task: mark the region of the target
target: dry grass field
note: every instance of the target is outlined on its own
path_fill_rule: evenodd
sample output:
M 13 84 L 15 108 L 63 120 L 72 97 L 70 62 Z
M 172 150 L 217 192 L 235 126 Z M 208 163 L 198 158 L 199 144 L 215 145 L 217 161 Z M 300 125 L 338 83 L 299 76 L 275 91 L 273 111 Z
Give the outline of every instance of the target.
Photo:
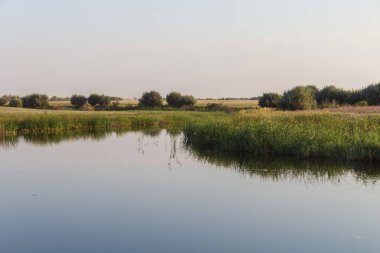
M 334 108 L 323 109 L 323 111 L 335 112 L 344 113 L 364 114 L 379 114 L 380 112 L 380 106 L 344 106 L 340 107 Z

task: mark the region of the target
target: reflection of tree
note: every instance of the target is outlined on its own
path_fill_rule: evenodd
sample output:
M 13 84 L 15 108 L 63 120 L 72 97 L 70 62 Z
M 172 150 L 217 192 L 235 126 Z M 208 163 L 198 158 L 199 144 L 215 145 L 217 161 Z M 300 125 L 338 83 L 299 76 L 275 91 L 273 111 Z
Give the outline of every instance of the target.
M 357 180 L 367 184 L 379 182 L 380 176 L 380 165 L 364 163 L 349 163 L 332 161 L 310 160 L 302 160 L 291 158 L 267 157 L 248 156 L 246 155 L 221 152 L 214 150 L 207 150 L 184 143 L 184 148 L 195 157 L 198 161 L 210 163 L 225 168 L 232 168 L 240 172 L 254 177 L 258 177 L 274 181 L 301 181 L 307 183 L 322 183 L 326 181 L 334 182 L 338 183 L 345 175 L 352 174 Z

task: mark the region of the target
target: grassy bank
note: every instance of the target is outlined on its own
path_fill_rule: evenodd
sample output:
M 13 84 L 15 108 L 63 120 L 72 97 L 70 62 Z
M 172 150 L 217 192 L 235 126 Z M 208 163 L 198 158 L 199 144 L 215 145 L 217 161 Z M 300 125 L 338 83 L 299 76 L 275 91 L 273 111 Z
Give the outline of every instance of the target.
M 13 135 L 26 132 L 38 133 L 43 132 L 54 132 L 68 130 L 112 130 L 122 128 L 160 127 L 176 126 L 184 131 L 186 142 L 196 147 L 236 153 L 262 155 L 291 156 L 301 158 L 323 158 L 347 160 L 380 161 L 380 114 L 339 113 L 322 111 L 298 112 L 279 112 L 267 110 L 253 110 L 230 114 L 219 112 L 154 111 L 100 112 L 61 111 L 0 108 L 0 135 Z
M 174 126 L 182 126 L 187 122 L 196 120 L 205 116 L 205 113 L 197 112 L 175 112 L 153 111 L 108 112 L 91 112 L 69 111 L 43 110 L 8 108 L 0 108 L 0 135 L 12 135 L 27 132 L 44 132 L 70 130 L 85 130 L 112 129 L 130 127 L 139 127 L 158 126 L 163 127 L 171 125 Z
M 252 113 L 244 112 L 231 116 L 227 116 L 211 119 L 206 119 L 202 121 L 191 122 L 185 126 L 184 130 L 186 142 L 191 145 L 208 149 L 238 153 L 261 155 L 292 156 L 300 158 L 323 158 L 347 160 L 380 161 L 380 115 L 366 115 L 342 113 L 320 112 L 258 112 Z

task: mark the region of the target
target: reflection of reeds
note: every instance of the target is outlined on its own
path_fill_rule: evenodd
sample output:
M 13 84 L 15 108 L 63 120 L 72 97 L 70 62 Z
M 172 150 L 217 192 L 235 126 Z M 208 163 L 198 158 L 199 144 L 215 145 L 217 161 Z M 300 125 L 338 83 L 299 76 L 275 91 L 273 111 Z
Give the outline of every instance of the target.
M 358 180 L 366 184 L 370 184 L 378 182 L 380 178 L 380 165 L 357 162 L 334 162 L 330 160 L 305 160 L 286 157 L 256 156 L 249 156 L 242 154 L 205 149 L 191 145 L 185 141 L 183 147 L 194 157 L 199 161 L 209 163 L 226 168 L 232 168 L 244 174 L 254 177 L 259 177 L 263 179 L 267 179 L 273 181 L 301 181 L 305 183 L 309 183 L 316 184 L 325 182 L 325 181 L 338 183 L 342 177 L 351 174 Z
M 27 133 L 17 136 L 13 135 L 0 137 L 0 146 L 5 148 L 16 147 L 20 140 L 24 140 L 26 143 L 30 143 L 34 145 L 38 145 L 42 146 L 47 145 L 58 144 L 62 142 L 73 140 L 95 140 L 100 141 L 108 137 L 113 134 L 115 134 L 120 137 L 130 132 L 136 132 L 140 133 L 144 136 L 154 137 L 159 135 L 162 130 L 161 128 L 119 128 L 121 129 L 109 130 L 81 130 L 69 131 L 47 132 L 42 132 L 38 133 L 34 132 Z

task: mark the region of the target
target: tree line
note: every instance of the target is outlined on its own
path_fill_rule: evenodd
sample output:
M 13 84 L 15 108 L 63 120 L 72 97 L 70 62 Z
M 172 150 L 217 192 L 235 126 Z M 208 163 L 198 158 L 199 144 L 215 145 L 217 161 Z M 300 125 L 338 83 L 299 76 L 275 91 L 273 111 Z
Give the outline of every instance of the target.
M 11 107 L 37 108 L 36 109 L 49 107 L 49 101 L 65 101 L 55 96 L 49 99 L 48 95 L 35 93 L 24 97 L 7 95 L 0 97 L 0 106 L 4 106 L 7 105 Z M 69 99 L 72 106 L 76 108 L 81 108 L 90 105 L 93 107 L 109 107 L 112 103 L 112 107 L 118 107 L 122 98 L 96 94 L 94 93 L 87 97 L 83 95 L 74 94 Z M 166 101 L 168 106 L 176 108 L 187 107 L 191 107 L 195 105 L 196 101 L 194 97 L 190 95 L 183 95 L 178 92 L 171 92 L 166 97 Z M 155 91 L 150 91 L 148 92 L 144 92 L 139 100 L 138 106 L 142 108 L 146 108 L 163 107 L 163 98 L 159 92 Z
M 370 85 L 360 90 L 347 90 L 333 86 L 327 86 L 322 89 L 318 89 L 317 87 L 312 85 L 306 86 L 297 86 L 281 94 L 272 92 L 263 94 L 259 99 L 259 105 L 262 107 L 275 108 L 285 110 L 307 110 L 319 108 L 342 106 L 346 105 L 363 106 L 375 106 L 380 105 L 380 83 Z

